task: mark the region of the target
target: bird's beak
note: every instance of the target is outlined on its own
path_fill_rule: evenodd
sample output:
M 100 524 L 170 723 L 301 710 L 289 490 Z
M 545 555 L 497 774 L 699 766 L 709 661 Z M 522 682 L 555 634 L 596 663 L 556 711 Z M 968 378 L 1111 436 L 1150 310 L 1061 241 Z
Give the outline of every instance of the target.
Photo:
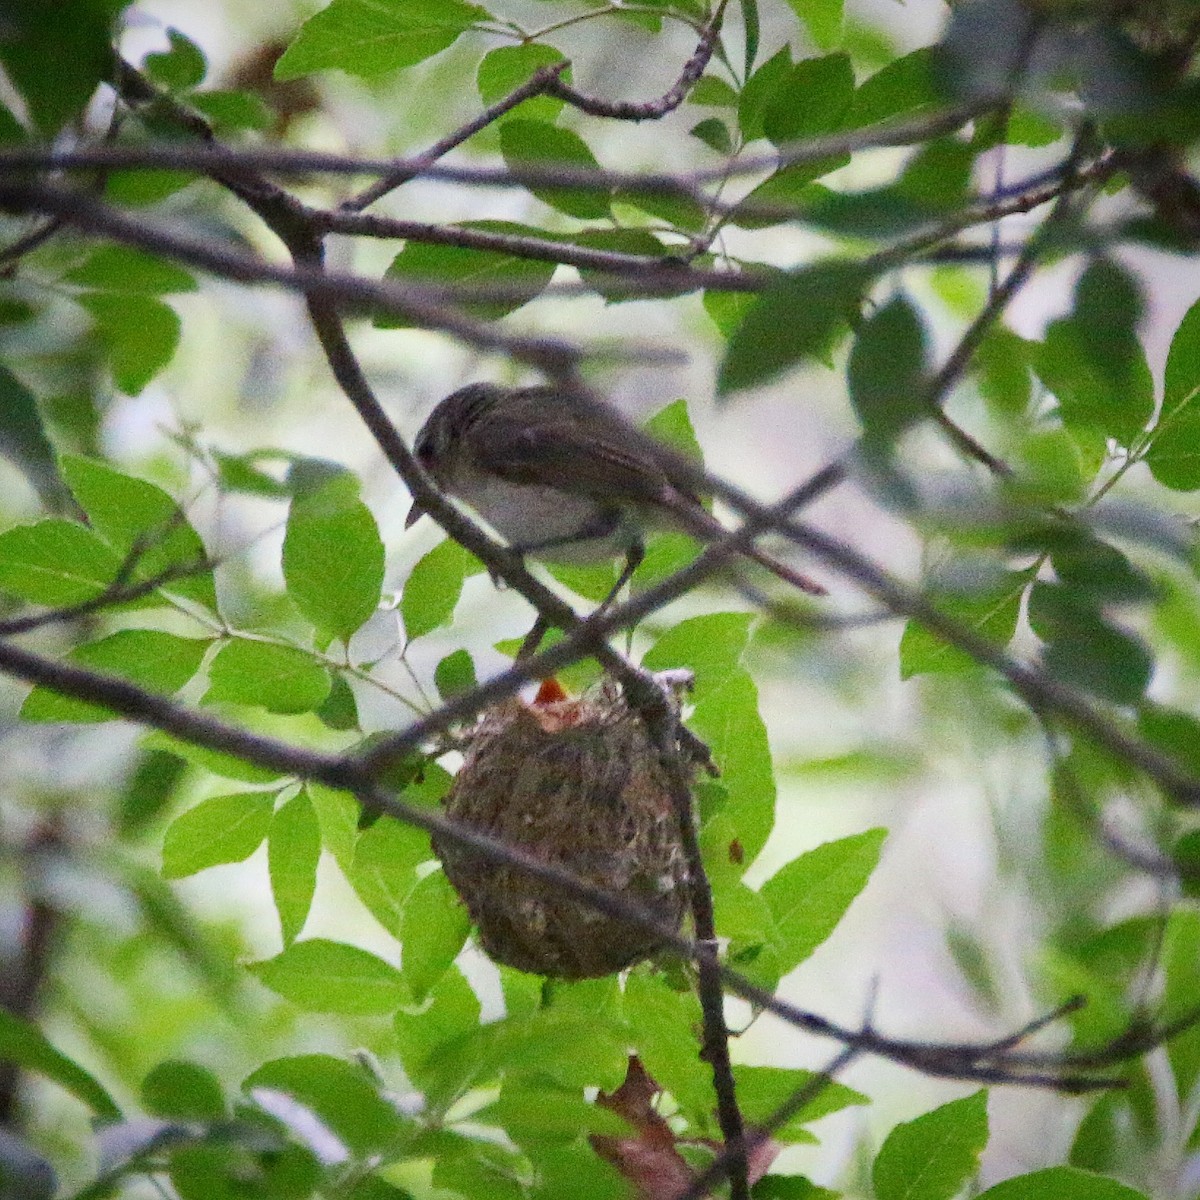
M 425 514 L 425 510 L 414 500 L 407 515 L 405 523 L 405 529 L 409 528 Z

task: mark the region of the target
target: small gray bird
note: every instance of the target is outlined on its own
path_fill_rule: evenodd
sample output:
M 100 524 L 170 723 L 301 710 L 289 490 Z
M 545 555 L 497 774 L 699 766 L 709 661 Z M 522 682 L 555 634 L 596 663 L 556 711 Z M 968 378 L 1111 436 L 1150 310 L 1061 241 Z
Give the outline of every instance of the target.
M 627 562 L 612 595 L 626 582 L 644 556 L 644 530 L 649 527 L 676 528 L 707 543 L 729 532 L 700 504 L 705 476 L 694 463 L 631 425 L 610 407 L 581 393 L 540 386 L 513 389 L 477 382 L 450 394 L 435 407 L 416 437 L 414 454 L 444 492 L 467 503 L 517 551 L 560 562 L 593 562 L 623 554 Z M 750 545 L 740 551 L 780 578 L 810 594 L 823 595 L 826 589 Z M 425 511 L 415 502 L 405 524 L 410 527 Z

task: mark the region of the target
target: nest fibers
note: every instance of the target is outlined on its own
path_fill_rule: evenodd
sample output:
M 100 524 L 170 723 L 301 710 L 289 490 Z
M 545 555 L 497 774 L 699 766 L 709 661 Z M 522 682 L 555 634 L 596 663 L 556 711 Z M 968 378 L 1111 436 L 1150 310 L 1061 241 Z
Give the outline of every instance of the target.
M 465 761 L 446 800 L 448 816 L 639 905 L 661 925 L 678 931 L 686 905 L 687 872 L 666 771 L 640 720 L 613 686 L 583 697 L 526 703 L 513 699 L 489 709 L 471 735 Z M 505 864 L 488 860 L 465 848 L 435 839 L 434 848 L 477 927 L 483 948 L 495 960 L 531 973 L 573 979 L 609 975 L 653 954 L 661 944 L 650 931 L 612 918 L 566 895 L 561 888 Z

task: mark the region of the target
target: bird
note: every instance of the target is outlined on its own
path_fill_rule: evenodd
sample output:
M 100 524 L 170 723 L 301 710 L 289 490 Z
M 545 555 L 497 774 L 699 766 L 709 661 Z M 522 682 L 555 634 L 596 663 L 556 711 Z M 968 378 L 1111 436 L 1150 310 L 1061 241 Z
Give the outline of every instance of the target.
M 604 606 L 616 596 L 644 558 L 647 529 L 676 528 L 707 544 L 730 532 L 702 506 L 706 478 L 701 467 L 630 423 L 609 405 L 580 389 L 538 385 L 512 388 L 480 381 L 458 389 L 436 405 L 414 439 L 414 455 L 444 493 L 465 502 L 505 539 L 514 551 L 553 562 L 589 563 L 625 555 L 625 565 Z M 826 588 L 750 544 L 739 547 L 739 552 L 807 594 L 826 595 Z M 406 521 L 406 529 L 425 513 L 415 499 Z

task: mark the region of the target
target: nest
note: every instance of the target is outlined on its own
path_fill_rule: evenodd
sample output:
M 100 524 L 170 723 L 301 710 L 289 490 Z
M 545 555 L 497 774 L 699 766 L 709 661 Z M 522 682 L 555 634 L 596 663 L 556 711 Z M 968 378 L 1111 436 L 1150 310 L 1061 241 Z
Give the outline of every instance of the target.
M 465 761 L 446 800 L 449 817 L 570 872 L 639 905 L 662 925 L 678 930 L 686 905 L 686 868 L 667 775 L 643 725 L 613 688 L 577 699 L 540 699 L 532 706 L 512 699 L 488 711 L 472 734 Z M 565 895 L 562 889 L 508 865 L 487 860 L 465 848 L 435 839 L 434 848 L 477 927 L 482 946 L 494 960 L 534 974 L 575 979 L 609 975 L 657 952 L 661 941 L 643 928 L 619 921 Z

